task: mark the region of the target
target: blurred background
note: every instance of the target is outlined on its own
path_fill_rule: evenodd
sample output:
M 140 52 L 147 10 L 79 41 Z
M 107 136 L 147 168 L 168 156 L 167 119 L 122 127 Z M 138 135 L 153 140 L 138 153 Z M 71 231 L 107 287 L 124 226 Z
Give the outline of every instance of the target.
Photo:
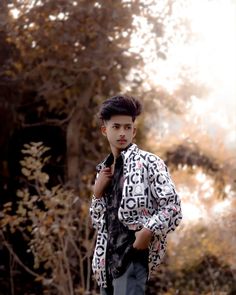
M 0 216 L 0 295 L 16 295 L 57 294 L 62 295 L 99 294 L 91 272 L 91 258 L 94 246 L 95 233 L 91 226 L 88 210 L 95 176 L 95 167 L 109 151 L 107 144 L 100 134 L 97 113 L 100 103 L 108 97 L 121 93 L 132 95 L 140 99 L 144 107 L 143 115 L 138 119 L 137 144 L 163 158 L 168 166 L 182 200 L 184 219 L 176 231 L 169 236 L 167 255 L 162 265 L 151 278 L 148 286 L 147 295 L 199 295 L 232 295 L 236 293 L 236 74 L 236 0 L 97 0 L 2 0 L 0 4 Z

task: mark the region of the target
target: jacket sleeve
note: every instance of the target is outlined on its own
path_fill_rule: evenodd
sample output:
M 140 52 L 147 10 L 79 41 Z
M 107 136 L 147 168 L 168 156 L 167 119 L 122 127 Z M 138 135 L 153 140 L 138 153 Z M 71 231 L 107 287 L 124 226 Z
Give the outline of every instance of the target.
M 102 225 L 104 220 L 104 215 L 106 210 L 105 201 L 104 197 L 97 199 L 93 194 L 90 208 L 90 214 L 92 222 L 92 224 L 95 229 L 99 229 Z M 96 180 L 98 175 L 97 173 Z
M 146 223 L 144 227 L 149 229 L 156 235 L 165 235 L 174 230 L 179 224 L 182 218 L 181 203 L 179 196 L 176 192 L 175 187 L 168 171 L 167 167 L 161 159 L 157 158 L 157 160 L 150 165 L 149 172 L 149 182 L 152 196 L 156 199 L 158 206 L 157 213 L 152 216 Z
M 102 221 L 104 220 L 104 216 L 106 209 L 105 205 L 105 201 L 103 197 L 98 199 L 93 195 L 92 200 L 90 207 L 90 215 L 92 220 L 92 224 L 94 228 L 99 229 L 102 225 Z

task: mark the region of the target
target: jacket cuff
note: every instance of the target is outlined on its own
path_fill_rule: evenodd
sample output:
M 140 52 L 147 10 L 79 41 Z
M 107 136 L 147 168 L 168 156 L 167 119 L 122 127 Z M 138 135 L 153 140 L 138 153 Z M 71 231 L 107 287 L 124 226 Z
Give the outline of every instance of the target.
M 144 225 L 144 227 L 150 230 L 155 236 L 162 235 L 163 235 L 163 231 L 165 227 L 164 227 L 163 223 L 159 220 L 158 216 L 152 216 Z
M 104 197 L 100 198 L 96 198 L 93 194 L 92 199 L 91 207 L 97 212 L 99 212 L 103 210 L 105 206 L 105 202 Z

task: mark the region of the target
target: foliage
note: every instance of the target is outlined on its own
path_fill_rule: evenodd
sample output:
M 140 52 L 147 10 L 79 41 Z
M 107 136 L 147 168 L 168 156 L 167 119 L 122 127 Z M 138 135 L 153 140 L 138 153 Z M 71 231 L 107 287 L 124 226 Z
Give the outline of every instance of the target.
M 158 272 L 156 274 L 156 278 L 150 281 L 147 294 L 152 295 L 156 295 L 157 293 L 163 295 L 173 295 L 177 294 L 182 295 L 211 295 L 216 294 L 229 295 L 234 294 L 235 290 L 235 276 L 232 271 L 232 270 L 228 265 L 223 263 L 219 263 L 217 256 L 203 256 L 203 258 L 193 264 L 188 268 L 184 268 L 177 272 L 167 266 L 162 265 Z
M 88 167 L 84 155 L 90 154 L 90 169 L 98 158 L 98 151 L 103 150 L 101 141 L 95 128 L 97 106 L 105 97 L 121 91 L 120 82 L 124 80 L 132 65 L 142 60 L 137 54 L 128 52 L 130 36 L 134 29 L 132 22 L 132 15 L 139 12 L 139 2 L 113 1 L 48 1 L 38 1 L 31 5 L 29 1 L 15 1 L 8 5 L 4 1 L 3 8 L 0 13 L 3 51 L 5 52 L 7 48 L 12 48 L 17 53 L 5 56 L 4 63 L 0 77 L 11 93 L 16 89 L 16 94 L 12 95 L 11 105 L 7 109 L 14 118 L 19 127 L 26 127 L 44 124 L 60 125 L 64 130 L 67 149 L 67 160 L 65 174 L 67 182 L 74 188 L 83 192 L 84 190 L 81 172 L 82 167 Z M 12 12 L 15 8 L 19 13 L 18 17 L 12 18 Z M 17 81 L 13 86 L 12 81 Z M 95 142 L 94 146 L 89 143 Z
M 70 120 L 76 108 L 81 108 L 80 116 L 104 97 L 120 91 L 120 83 L 126 76 L 131 66 L 141 58 L 135 53 L 128 53 L 130 35 L 134 29 L 132 22 L 132 14 L 139 13 L 139 2 L 113 1 L 57 1 L 47 0 L 31 6 L 29 1 L 15 1 L 4 10 L 8 12 L 5 29 L 6 43 L 16 47 L 19 53 L 17 57 L 12 56 L 4 74 L 9 80 L 16 79 L 21 82 L 20 91 L 32 90 L 34 94 L 30 97 L 34 102 L 29 104 L 28 98 L 23 96 L 24 109 L 20 108 L 24 116 L 24 123 L 35 123 L 30 120 L 28 113 L 33 110 L 37 112 L 38 117 L 41 121 L 49 119 L 49 123 L 60 124 L 60 121 L 51 121 L 49 113 L 57 119 L 64 119 L 68 116 L 67 121 Z M 19 10 L 19 16 L 15 19 L 11 17 L 12 8 Z
M 3 215 L 1 219 L 1 230 L 5 231 L 9 228 L 11 232 L 20 231 L 23 235 L 28 244 L 28 248 L 27 252 L 32 253 L 34 261 L 34 270 L 29 272 L 35 276 L 36 281 L 41 281 L 45 288 L 51 290 L 52 294 L 60 294 L 64 295 L 81 294 L 90 288 L 90 259 L 93 248 L 93 240 L 89 226 L 87 212 L 88 209 L 85 203 L 80 203 L 79 197 L 71 191 L 59 185 L 51 188 L 46 187 L 49 180 L 49 175 L 43 171 L 49 157 L 44 155 L 49 149 L 40 142 L 36 143 L 26 144 L 22 152 L 25 156 L 21 162 L 22 168 L 22 172 L 28 181 L 28 186 L 18 190 L 17 194 L 18 198 L 17 207 L 17 211 L 13 210 L 12 204 L 7 202 L 4 206 Z M 5 242 L 6 246 L 11 249 L 11 246 Z
M 193 295 L 202 294 L 234 294 L 235 290 L 235 272 L 234 268 L 235 264 L 235 242 L 233 237 L 235 225 L 235 219 L 231 213 L 224 221 L 219 221 L 215 224 L 210 223 L 206 226 L 197 225 L 183 229 L 176 236 L 181 236 L 178 242 L 174 239 L 170 241 L 168 250 L 168 256 L 167 260 L 168 264 L 163 265 L 156 274 L 156 280 L 152 279 L 150 286 L 150 294 L 156 294 L 156 288 L 154 292 L 154 286 L 160 290 L 160 294 L 189 294 Z M 225 223 L 226 219 L 231 219 L 227 224 Z
M 174 233 L 170 236 L 167 256 L 164 263 L 151 279 L 148 290 L 148 294 L 153 295 L 157 293 L 163 295 L 172 295 L 176 294 L 187 295 L 210 294 L 208 295 L 219 294 L 234 294 L 235 290 L 235 265 L 236 261 L 235 242 L 235 234 L 236 222 L 235 213 L 233 209 L 234 204 L 233 202 L 231 210 L 228 210 L 227 214 L 215 216 L 212 220 L 207 216 L 205 222 L 193 223 L 186 223 Z
M 167 121 L 172 125 L 173 133 L 163 132 L 159 126 L 162 122 L 160 118 L 153 124 L 160 129 L 152 129 L 148 136 L 147 147 L 165 159 L 170 169 L 178 191 L 181 197 L 183 212 L 183 221 L 180 227 L 169 238 L 167 259 L 151 280 L 148 291 L 150 295 L 158 293 L 165 295 L 180 294 L 186 295 L 211 294 L 235 294 L 235 256 L 235 231 L 236 225 L 235 212 L 235 151 L 230 151 L 223 142 L 223 137 L 220 131 L 213 138 L 203 129 L 207 126 L 201 126 L 195 117 L 196 122 L 192 119 L 190 113 L 190 122 L 183 117 L 177 119 L 170 116 Z

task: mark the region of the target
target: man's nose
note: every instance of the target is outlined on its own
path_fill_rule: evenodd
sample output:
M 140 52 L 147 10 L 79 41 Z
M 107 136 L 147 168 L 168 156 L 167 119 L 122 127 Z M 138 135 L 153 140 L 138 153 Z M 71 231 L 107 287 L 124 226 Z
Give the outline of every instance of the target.
M 121 138 L 125 137 L 125 131 L 122 127 L 120 131 L 120 136 Z
M 119 131 L 119 133 L 121 137 L 125 137 L 126 133 L 126 128 L 125 127 L 121 127 Z

